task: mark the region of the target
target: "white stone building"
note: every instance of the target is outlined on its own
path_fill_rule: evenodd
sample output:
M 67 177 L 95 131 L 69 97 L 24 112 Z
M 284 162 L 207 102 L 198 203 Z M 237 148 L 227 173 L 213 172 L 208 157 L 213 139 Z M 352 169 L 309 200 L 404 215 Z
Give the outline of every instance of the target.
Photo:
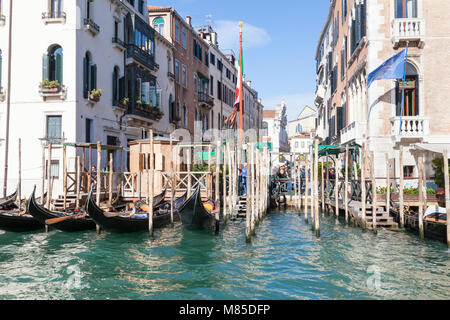
M 280 153 L 286 153 L 290 152 L 289 147 L 288 137 L 287 130 L 287 114 L 286 116 L 287 107 L 283 99 L 281 104 L 277 105 L 276 110 L 263 110 L 263 129 L 267 130 L 267 134 L 265 138 L 266 141 L 272 144 L 272 161 L 276 162 Z
M 2 93 L 10 89 L 10 127 L 8 169 L 8 193 L 16 188 L 18 173 L 18 139 L 22 138 L 22 155 L 23 195 L 28 196 L 36 184 L 39 193 L 42 172 L 41 155 L 41 144 L 53 143 L 55 147 L 51 161 L 51 176 L 55 179 L 53 195 L 61 194 L 63 181 L 62 154 L 61 143 L 66 142 L 80 142 L 97 143 L 127 147 L 127 142 L 143 137 L 149 128 L 156 122 L 158 117 L 150 106 L 154 106 L 157 100 L 154 31 L 148 24 L 148 15 L 144 0 L 134 1 L 129 0 L 61 1 L 42 0 L 38 1 L 14 0 L 13 16 L 9 17 L 9 1 L 3 1 L 0 15 L 5 17 L 5 24 L 0 24 L 0 48 L 2 57 L 1 80 Z M 8 99 L 0 99 L 0 139 L 5 139 Z M 9 22 L 12 17 L 12 58 L 10 71 L 7 64 L 9 53 L 8 44 Z M 68 148 L 68 169 L 73 171 L 76 157 L 74 149 Z M 0 146 L 1 183 L 3 184 L 5 141 Z M 45 79 L 52 81 L 58 80 L 56 89 L 40 88 Z M 120 160 L 126 162 L 126 154 L 121 158 L 117 151 L 114 155 L 116 168 L 120 168 Z M 94 89 L 102 89 L 102 94 L 99 100 L 91 94 Z M 122 106 L 123 98 L 129 98 L 128 105 Z M 11 82 L 7 84 L 9 70 L 11 73 Z

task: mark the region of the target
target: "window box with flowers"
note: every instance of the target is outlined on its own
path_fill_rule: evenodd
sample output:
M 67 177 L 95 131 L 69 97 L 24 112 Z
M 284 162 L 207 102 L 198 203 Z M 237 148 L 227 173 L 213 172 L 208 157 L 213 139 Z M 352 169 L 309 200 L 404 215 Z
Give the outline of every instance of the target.
M 122 109 L 127 109 L 127 108 L 129 104 L 129 98 L 122 98 L 124 99 L 120 100 L 118 107 Z
M 88 99 L 90 103 L 95 103 L 99 102 L 102 95 L 102 90 L 100 89 L 94 89 L 90 91 Z
M 143 101 L 141 100 L 137 100 L 136 103 L 136 109 L 149 114 L 153 116 L 157 121 L 161 120 L 164 115 L 164 113 L 160 111 L 160 109 L 149 104 L 141 102 Z
M 60 84 L 58 80 L 54 80 L 52 81 L 46 78 L 40 83 L 39 87 L 39 91 L 42 97 L 47 98 L 49 97 L 64 98 L 66 93 L 66 90 L 64 86 Z

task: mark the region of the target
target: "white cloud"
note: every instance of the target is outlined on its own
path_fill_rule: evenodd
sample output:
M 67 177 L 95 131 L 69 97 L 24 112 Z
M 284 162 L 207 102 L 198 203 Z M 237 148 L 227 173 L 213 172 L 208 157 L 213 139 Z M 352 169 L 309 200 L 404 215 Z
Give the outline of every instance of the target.
M 314 93 L 299 93 L 297 94 L 293 94 L 274 96 L 269 98 L 263 99 L 262 103 L 263 103 L 265 109 L 269 110 L 271 109 L 275 109 L 276 105 L 280 104 L 284 97 L 287 108 L 288 121 L 295 120 L 302 110 L 307 105 L 314 107 Z
M 218 34 L 218 41 L 221 48 L 226 49 L 231 49 L 235 50 L 235 51 L 239 49 L 239 21 L 223 20 L 219 20 L 214 22 L 215 30 Z M 250 48 L 263 47 L 267 45 L 271 42 L 271 38 L 268 32 L 262 28 L 249 24 L 244 22 L 243 29 L 243 47 L 247 49 Z

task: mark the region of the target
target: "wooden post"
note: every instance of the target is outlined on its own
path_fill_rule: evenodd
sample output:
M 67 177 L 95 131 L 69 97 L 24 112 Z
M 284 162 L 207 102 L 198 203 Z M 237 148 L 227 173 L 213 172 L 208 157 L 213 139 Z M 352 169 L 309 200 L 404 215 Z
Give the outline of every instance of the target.
M 345 161 L 345 194 L 344 198 L 345 216 L 345 220 L 347 224 L 349 222 L 348 207 L 348 202 L 349 204 L 348 197 L 348 185 L 349 179 L 348 181 L 349 161 L 349 147 L 347 144 L 346 148 Z
M 387 175 L 386 180 L 387 180 L 386 185 L 386 210 L 388 215 L 390 214 L 390 210 L 391 190 L 391 182 L 390 178 L 391 166 L 391 161 L 389 158 L 388 154 L 386 154 L 387 171 Z
M 428 204 L 427 189 L 427 177 L 425 167 L 425 157 L 424 155 L 422 163 L 423 169 L 422 171 L 423 175 L 423 185 L 420 187 L 423 187 L 423 191 L 424 199 L 423 204 L 424 202 L 424 211 L 425 213 L 428 208 Z
M 80 206 L 80 187 L 81 183 L 80 179 L 81 173 L 80 157 L 78 155 L 76 158 L 76 209 L 79 210 Z
M 450 247 L 450 188 L 449 184 L 450 184 L 449 180 L 449 176 L 448 155 L 448 150 L 445 150 L 443 154 L 444 159 L 444 169 L 445 189 L 445 199 L 447 215 L 447 243 L 449 249 Z
M 109 202 L 110 206 L 112 204 L 113 192 L 113 182 L 114 166 L 113 153 L 110 154 L 109 165 Z
M 64 205 L 63 203 L 64 211 L 65 211 L 67 207 L 67 148 L 65 144 L 63 147 L 63 186 L 64 196 L 63 194 L 64 200 Z
M 405 223 L 404 214 L 404 165 L 403 158 L 404 152 L 404 148 L 401 144 L 400 149 L 400 155 L 399 153 L 400 161 L 400 173 L 399 171 L 400 177 L 399 189 L 400 215 L 400 224 L 401 228 L 403 228 Z
M 144 168 L 141 168 L 141 164 L 139 165 L 138 176 L 138 198 L 140 202 L 142 199 L 142 170 L 144 170 Z M 142 146 L 141 142 L 139 142 L 139 163 L 141 162 Z
M 52 196 L 51 193 L 51 168 L 52 150 L 52 146 L 51 142 L 48 146 L 48 151 L 47 170 L 47 202 L 46 206 L 49 211 L 50 209 L 50 205 Z
M 97 142 L 97 169 L 96 167 L 97 173 L 97 178 L 96 176 L 97 181 L 96 200 L 97 205 L 100 205 L 101 197 L 101 143 L 99 142 Z
M 362 146 L 361 153 L 361 193 L 362 213 L 362 220 L 363 226 L 361 227 L 365 228 L 366 226 L 366 205 L 367 201 L 366 190 L 366 176 L 365 155 L 366 151 L 365 149 L 366 145 L 364 141 Z
M 248 189 L 247 191 L 247 195 L 246 200 L 247 204 L 246 213 L 246 241 L 249 242 L 251 241 L 251 229 L 252 231 L 251 224 L 251 209 L 252 211 L 251 204 L 251 200 L 250 194 Z M 247 170 L 247 180 L 248 182 L 251 181 L 252 177 L 251 176 L 251 171 L 248 170 L 248 167 Z
M 212 199 L 212 184 L 211 165 L 211 158 L 212 148 L 210 143 L 208 146 L 208 181 L 207 186 L 208 190 L 207 191 L 208 199 Z M 202 156 L 203 158 L 203 155 Z
M 314 227 L 316 235 L 318 238 L 320 235 L 320 221 L 318 197 L 318 172 L 319 146 L 319 142 L 317 138 L 315 140 L 315 151 L 314 172 L 314 191 L 315 197 L 314 195 L 315 218 Z
M 192 191 L 192 178 L 191 174 L 192 158 L 192 150 L 190 145 L 188 148 L 188 157 L 187 161 L 188 161 L 187 165 L 188 179 L 188 186 L 187 197 L 188 199 L 191 195 Z
M 171 187 L 170 206 L 171 224 L 174 225 L 174 201 L 176 184 L 175 180 L 174 169 L 174 158 L 173 145 L 173 141 L 172 134 L 169 135 L 170 139 L 170 179 Z
M 424 239 L 424 234 L 423 217 L 424 213 L 423 208 L 424 197 L 423 190 L 423 156 L 421 153 L 418 158 L 418 162 L 419 180 L 418 186 L 419 192 L 419 234 L 421 239 Z
M 340 210 L 339 209 L 339 160 L 339 155 L 336 155 L 335 170 L 335 209 L 336 219 L 337 217 L 338 219 Z
M 321 182 L 321 203 L 322 213 L 326 212 L 325 211 L 325 204 L 326 206 L 325 199 L 325 187 L 324 168 L 324 163 L 325 163 L 322 158 L 321 163 L 321 178 L 320 176 Z M 327 191 L 328 189 L 328 175 L 327 177 Z M 328 163 L 326 164 L 327 168 L 326 170 L 328 171 Z M 327 195 L 327 199 L 328 201 L 328 197 Z M 327 158 L 328 160 L 328 157 Z
M 90 192 L 92 181 L 91 182 L 92 177 L 92 147 L 90 143 L 89 148 L 88 165 L 89 166 L 88 171 L 88 189 Z
M 44 205 L 45 197 L 45 177 L 46 167 L 45 156 L 45 152 L 46 148 L 44 144 L 42 144 L 42 169 L 41 188 L 41 205 Z
M 153 209 L 154 187 L 154 173 L 155 175 L 154 168 L 154 156 L 153 129 L 150 129 L 149 133 L 150 151 L 150 181 L 152 186 L 150 189 L 150 197 L 148 205 L 149 210 L 148 214 L 149 222 L 149 233 L 152 238 L 154 229 L 153 222 Z
M 21 151 L 21 140 L 19 137 L 18 150 L 18 155 L 19 159 L 18 166 L 19 167 L 18 174 L 18 190 L 19 206 L 19 210 L 22 210 L 22 172 L 21 165 L 22 161 L 21 160 L 22 156 Z
M 308 222 L 309 212 L 308 214 L 309 196 L 309 179 L 310 162 L 310 158 L 307 158 L 305 166 L 305 192 L 304 211 L 305 221 Z
M 371 153 L 372 173 L 372 213 L 373 221 L 372 219 L 374 233 L 377 233 L 377 193 L 376 182 L 375 169 L 375 165 L 374 152 Z
M 215 180 L 215 194 L 216 212 L 215 216 L 216 220 L 216 232 L 218 232 L 219 223 L 220 219 L 220 210 L 217 208 L 221 208 L 220 195 L 220 171 L 221 159 L 222 149 L 221 151 L 222 144 L 222 140 L 220 136 L 217 144 L 216 153 L 216 158 L 215 175 L 216 173 Z
M 229 189 L 229 183 L 227 183 L 227 164 L 229 164 L 229 153 L 228 142 L 226 142 L 225 145 L 224 159 L 222 160 L 224 161 L 223 166 L 223 172 L 222 176 L 223 182 L 223 208 L 224 224 L 226 224 L 228 220 L 228 211 L 229 209 L 228 204 L 229 198 L 228 200 L 227 185 Z

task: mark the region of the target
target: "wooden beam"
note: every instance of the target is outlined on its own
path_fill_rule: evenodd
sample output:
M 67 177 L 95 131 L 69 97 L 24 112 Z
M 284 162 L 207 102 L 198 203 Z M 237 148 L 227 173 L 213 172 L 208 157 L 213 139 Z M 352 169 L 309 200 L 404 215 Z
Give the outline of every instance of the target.
M 448 150 L 445 150 L 443 154 L 444 159 L 444 169 L 445 189 L 445 199 L 447 215 L 447 243 L 449 249 L 450 247 L 450 188 L 449 184 L 450 184 L 449 179 L 449 175 L 448 154 Z
M 400 173 L 399 193 L 400 216 L 400 224 L 401 228 L 403 228 L 405 223 L 404 214 L 404 164 L 403 160 L 404 152 L 404 148 L 401 144 L 400 148 L 399 159 L 400 170 L 399 175 Z
M 423 238 L 424 240 L 424 231 L 423 218 L 424 214 L 423 205 L 424 198 L 423 189 L 423 156 L 421 153 L 418 158 L 418 162 L 419 180 L 418 186 L 419 192 L 419 234 L 422 240 Z
M 152 187 L 151 187 L 149 204 L 148 208 L 149 212 L 148 211 L 149 229 L 149 233 L 151 237 L 152 237 L 154 233 L 153 218 L 153 208 L 154 186 L 154 177 L 155 173 L 154 162 L 154 148 L 153 129 L 150 129 L 149 133 L 150 151 L 150 180 Z
M 47 170 L 47 204 L 46 206 L 49 211 L 50 209 L 50 205 L 52 196 L 51 191 L 51 168 L 52 150 L 52 146 L 51 142 L 48 146 L 48 151 Z
M 345 220 L 347 224 L 349 221 L 349 215 L 348 202 L 349 204 L 348 197 L 348 191 L 349 191 L 348 187 L 349 177 L 348 173 L 349 169 L 349 147 L 347 144 L 346 148 L 345 159 L 345 191 L 344 202 L 345 212 Z

